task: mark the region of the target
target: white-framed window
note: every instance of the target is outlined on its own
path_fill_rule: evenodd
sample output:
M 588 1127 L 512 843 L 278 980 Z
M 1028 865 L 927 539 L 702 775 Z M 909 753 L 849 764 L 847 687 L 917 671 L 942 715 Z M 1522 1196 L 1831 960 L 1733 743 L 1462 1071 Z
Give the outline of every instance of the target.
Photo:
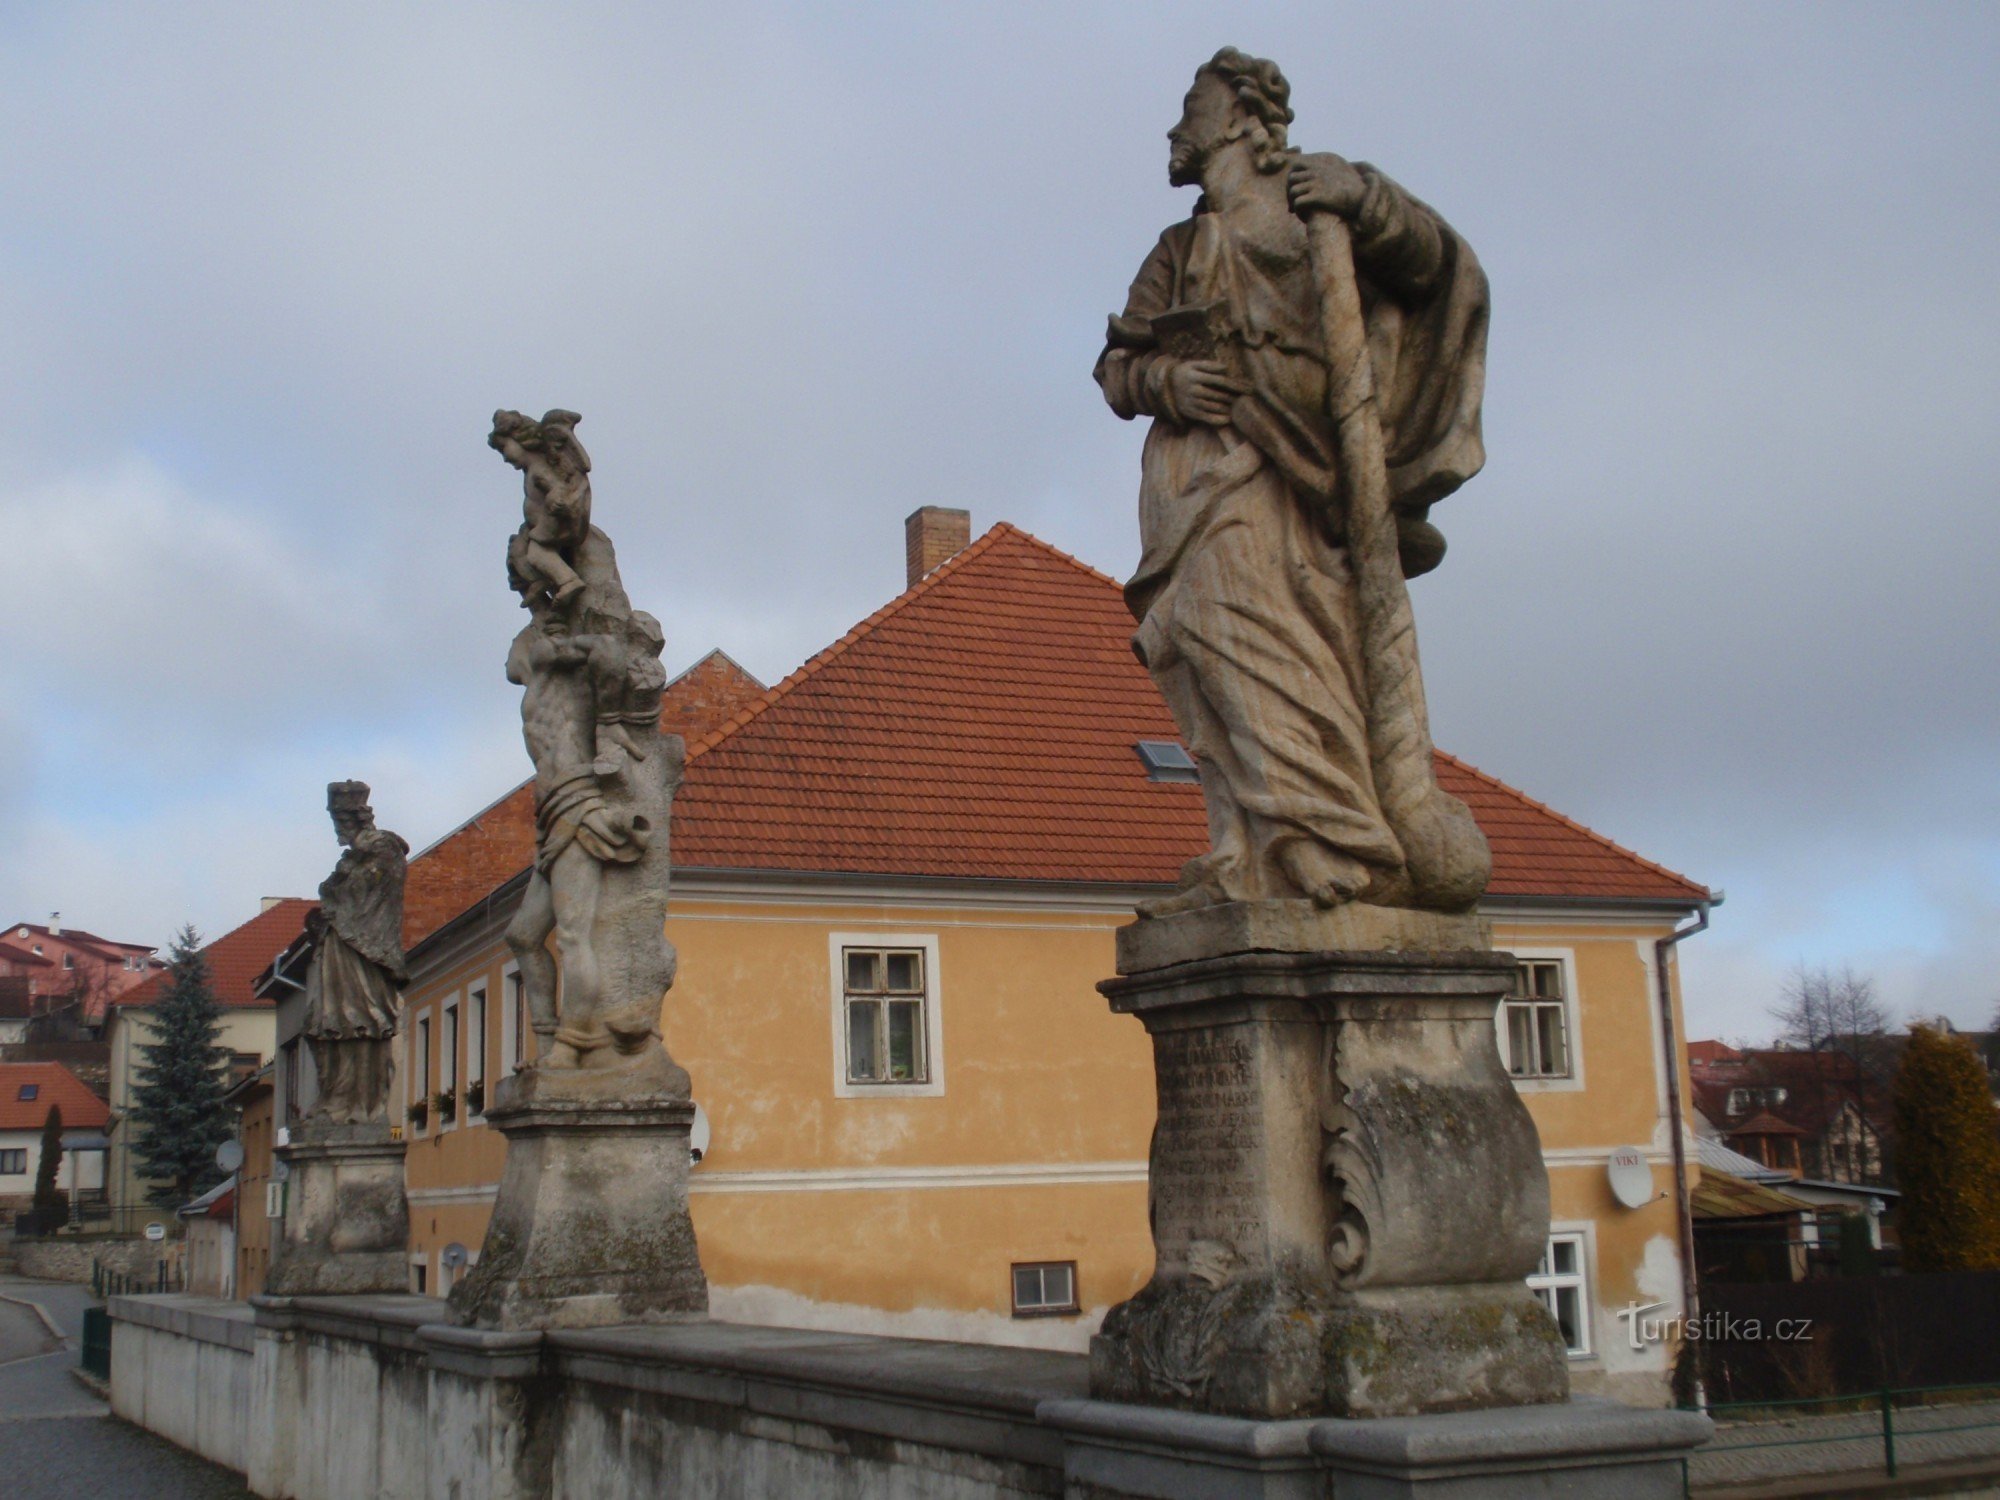
M 944 1093 L 942 1030 L 939 1000 L 938 941 L 934 934 L 832 933 L 830 945 L 836 1097 L 936 1097 Z
M 1584 1085 L 1579 1044 L 1574 955 L 1567 949 L 1531 950 L 1515 949 L 1517 964 L 1510 993 L 1500 1004 L 1496 1016 L 1501 1062 L 1518 1087 L 1534 1090 L 1579 1089 Z
M 1076 1261 L 1017 1263 L 1011 1267 L 1012 1315 L 1018 1318 L 1072 1315 L 1080 1312 L 1077 1294 Z
M 531 1033 L 526 1007 L 525 979 L 517 963 L 510 961 L 502 970 L 501 990 L 502 998 L 500 1024 L 500 1073 L 503 1077 L 512 1075 L 528 1057 L 527 1040 Z
M 1588 1236 L 1583 1230 L 1551 1232 L 1536 1272 L 1528 1278 L 1528 1285 L 1545 1304 L 1555 1320 L 1569 1354 L 1574 1357 L 1589 1356 L 1592 1350 L 1588 1262 Z
M 435 1122 L 431 1120 L 429 1102 L 432 1017 L 429 1008 L 416 1013 L 409 1035 L 409 1074 L 408 1103 L 411 1113 L 409 1119 L 411 1135 L 422 1136 Z
M 463 1114 L 468 1121 L 482 1116 L 485 1108 L 486 1066 L 488 1039 L 488 986 L 484 980 L 468 987 L 466 1003 L 466 1051 L 464 1072 L 465 1094 Z
M 25 1148 L 0 1149 L 0 1176 L 23 1175 L 27 1174 L 27 1152 Z
M 454 994 L 443 1003 L 440 1013 L 441 1026 L 438 1041 L 438 1074 L 437 1093 L 442 1107 L 437 1125 L 440 1130 L 452 1129 L 462 1116 L 462 1103 L 458 1095 L 460 1049 L 462 1041 L 460 996 Z

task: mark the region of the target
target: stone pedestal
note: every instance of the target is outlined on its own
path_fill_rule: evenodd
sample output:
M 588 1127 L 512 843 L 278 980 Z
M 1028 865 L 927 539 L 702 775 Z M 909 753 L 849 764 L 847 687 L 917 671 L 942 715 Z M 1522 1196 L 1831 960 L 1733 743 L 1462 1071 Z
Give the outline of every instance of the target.
M 506 1162 L 480 1260 L 452 1291 L 448 1314 L 454 1323 L 490 1330 L 532 1330 L 654 1323 L 707 1315 L 708 1296 L 688 1209 L 689 1135 L 694 1113 L 685 1073 L 654 1045 L 638 1069 L 579 1070 L 529 1069 L 500 1082 L 485 1119 L 509 1138 Z
M 1564 1401 L 1569 1391 L 1565 1353 L 1551 1318 L 1526 1286 L 1548 1232 L 1548 1187 L 1535 1126 L 1499 1063 L 1493 1017 L 1514 971 L 1479 919 L 1354 906 L 1327 911 L 1289 902 L 1226 906 L 1134 924 L 1119 933 L 1119 977 L 1100 986 L 1117 1010 L 1138 1015 L 1154 1040 L 1159 1110 L 1149 1169 L 1157 1270 L 1137 1296 L 1111 1311 L 1091 1350 L 1093 1397 L 1262 1419 L 1315 1416 L 1382 1417 Z
M 274 1153 L 288 1167 L 285 1213 L 274 1234 L 273 1258 L 265 1289 L 273 1296 L 400 1293 L 408 1291 L 408 1223 L 404 1173 L 405 1143 L 391 1138 L 385 1121 L 339 1124 L 309 1119 L 293 1129 L 291 1142 Z

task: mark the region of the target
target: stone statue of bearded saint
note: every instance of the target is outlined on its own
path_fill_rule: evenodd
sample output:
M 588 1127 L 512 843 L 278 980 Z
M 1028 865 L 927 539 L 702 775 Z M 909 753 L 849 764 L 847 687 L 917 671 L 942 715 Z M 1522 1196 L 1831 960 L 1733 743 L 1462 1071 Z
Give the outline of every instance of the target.
M 1299 899 L 1464 911 L 1478 899 L 1491 864 L 1484 840 L 1463 806 L 1437 788 L 1404 579 L 1436 567 L 1445 547 L 1427 512 L 1483 465 L 1480 417 L 1488 307 L 1486 280 L 1471 249 L 1437 214 L 1372 167 L 1288 147 L 1289 86 L 1276 65 L 1226 48 L 1199 70 L 1170 138 L 1170 182 L 1203 189 L 1192 217 L 1167 229 L 1141 268 L 1094 373 L 1117 415 L 1154 419 L 1143 450 L 1140 508 L 1143 556 L 1125 594 L 1138 624 L 1133 646 L 1161 689 L 1202 775 L 1212 850 L 1187 865 L 1176 893 L 1141 906 L 1141 916 L 1161 917 L 1223 902 Z M 1357 496 L 1375 503 L 1367 537 Z
M 332 1124 L 363 1123 L 385 1118 L 392 1074 L 391 1047 L 401 1007 L 401 987 L 408 980 L 400 938 L 408 845 L 396 834 L 376 828 L 366 783 L 338 781 L 328 786 L 328 807 L 343 854 L 320 888 L 320 905 L 308 918 L 307 929 L 316 942 L 307 977 L 304 1033 L 312 1049 L 320 1087 L 314 1115 Z

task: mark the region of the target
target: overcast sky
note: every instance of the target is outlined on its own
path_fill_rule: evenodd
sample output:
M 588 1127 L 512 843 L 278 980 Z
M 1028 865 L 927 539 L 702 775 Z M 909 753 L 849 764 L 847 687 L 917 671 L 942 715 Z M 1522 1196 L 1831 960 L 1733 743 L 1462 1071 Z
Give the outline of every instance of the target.
M 1793 964 L 1852 962 L 1898 1010 L 1981 1023 L 2000 1000 L 2000 727 L 1994 574 L 2000 8 L 1974 5 L 1088 5 L 1041 6 L 238 6 L 0 5 L 0 567 L 0 919 L 46 917 L 155 943 L 186 920 L 219 934 L 271 894 L 310 894 L 336 853 L 320 805 L 329 778 L 369 779 L 382 820 L 421 847 L 527 773 L 502 657 L 519 615 L 500 573 L 520 491 L 483 439 L 494 407 L 574 407 L 631 593 L 665 622 L 671 670 L 718 646 L 773 681 L 901 589 L 901 517 L 923 502 L 970 507 L 976 531 L 1003 517 L 1118 575 L 1135 561 L 1138 425 L 1117 422 L 1088 378 L 1104 324 L 1159 231 L 1190 207 L 1165 181 L 1165 136 L 1194 67 L 1225 42 L 1278 59 L 1294 84 L 1295 143 L 1374 161 L 1440 209 L 1478 249 L 1494 288 L 1484 473 L 1436 512 L 1452 555 L 1415 589 L 1438 742 L 1624 843 L 1729 893 L 1712 931 L 1687 946 L 1691 1031 L 1749 1037 Z

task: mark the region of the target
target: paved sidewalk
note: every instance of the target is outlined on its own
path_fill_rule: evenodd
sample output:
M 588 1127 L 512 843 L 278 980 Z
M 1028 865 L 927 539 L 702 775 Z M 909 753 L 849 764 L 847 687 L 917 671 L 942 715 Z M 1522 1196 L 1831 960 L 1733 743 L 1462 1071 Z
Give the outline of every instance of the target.
M 0 1492 L 9 1500 L 249 1500 L 242 1478 L 209 1464 L 159 1438 L 111 1417 L 107 1406 L 89 1393 L 73 1376 L 83 1311 L 92 1302 L 83 1287 L 0 1277 Z M 43 1308 L 65 1336 L 61 1344 L 52 1338 L 44 1321 L 24 1302 Z
M 1859 1475 L 1884 1473 L 1885 1453 L 1879 1411 L 1791 1418 L 1775 1421 L 1718 1423 L 1716 1437 L 1690 1460 L 1690 1479 L 1696 1490 L 1815 1475 Z M 1899 1470 L 1983 1460 L 2000 1461 L 2000 1400 L 1898 1408 L 1893 1421 Z

